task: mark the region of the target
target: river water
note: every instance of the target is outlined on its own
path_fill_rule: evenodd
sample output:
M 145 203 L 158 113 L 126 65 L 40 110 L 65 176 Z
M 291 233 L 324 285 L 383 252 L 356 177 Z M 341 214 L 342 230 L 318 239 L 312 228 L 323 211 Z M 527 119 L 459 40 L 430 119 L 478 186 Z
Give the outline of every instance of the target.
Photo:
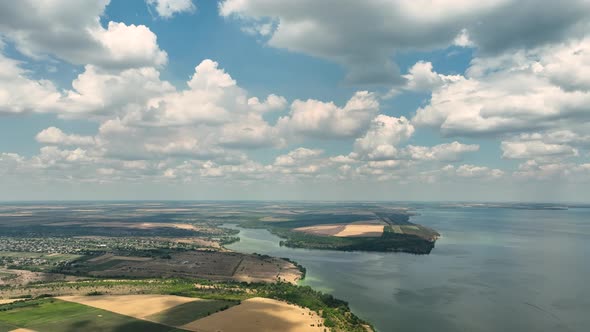
M 351 308 L 357 315 L 369 321 L 380 331 L 552 331 L 590 331 L 590 209 L 548 210 L 521 210 L 505 208 L 453 208 L 427 207 L 418 210 L 419 216 L 412 217 L 411 221 L 434 228 L 442 234 L 431 254 L 422 256 L 400 253 L 344 252 L 285 248 L 279 246 L 279 238 L 262 229 L 240 229 L 241 241 L 229 246 L 233 250 L 248 253 L 254 252 L 293 259 L 307 268 L 307 278 L 301 283 L 323 291 L 349 302 Z

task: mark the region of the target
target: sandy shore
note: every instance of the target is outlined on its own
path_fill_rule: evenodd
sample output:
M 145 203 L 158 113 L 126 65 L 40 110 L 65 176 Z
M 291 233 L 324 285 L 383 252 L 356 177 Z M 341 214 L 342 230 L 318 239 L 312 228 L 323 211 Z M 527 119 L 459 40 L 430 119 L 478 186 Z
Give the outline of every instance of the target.
M 184 325 L 181 328 L 192 331 L 205 332 L 269 332 L 273 331 L 294 332 L 319 332 L 324 331 L 324 327 L 318 326 L 323 324 L 323 319 L 316 313 L 308 309 L 303 308 L 280 301 L 264 298 L 253 298 L 244 301 L 239 305 Z

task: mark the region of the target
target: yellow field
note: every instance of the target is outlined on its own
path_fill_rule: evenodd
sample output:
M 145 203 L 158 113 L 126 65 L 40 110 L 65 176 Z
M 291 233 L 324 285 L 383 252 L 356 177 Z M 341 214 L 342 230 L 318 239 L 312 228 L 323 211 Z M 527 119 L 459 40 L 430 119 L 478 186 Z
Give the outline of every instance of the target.
M 338 224 L 320 225 L 304 227 L 299 227 L 292 230 L 302 232 L 317 235 L 324 235 L 340 237 L 378 237 L 382 235 L 384 226 L 379 224 L 359 224 L 356 223 L 352 224 Z
M 200 299 L 169 295 L 103 295 L 99 296 L 67 296 L 57 297 L 58 299 L 66 301 L 73 302 L 93 307 L 102 309 L 116 313 L 141 319 L 185 303 L 199 300 Z
M 336 234 L 335 236 L 340 237 L 379 237 L 382 235 L 384 227 L 383 225 L 367 224 L 369 225 L 357 224 L 353 224 L 351 225 L 347 225 L 344 230 Z
M 252 298 L 241 302 L 241 304 L 184 325 L 180 327 L 189 331 L 207 332 L 269 332 L 273 331 L 296 332 L 315 332 L 324 331 L 323 327 L 317 326 L 323 324 L 322 318 L 308 309 L 303 308 L 280 301 L 264 298 Z

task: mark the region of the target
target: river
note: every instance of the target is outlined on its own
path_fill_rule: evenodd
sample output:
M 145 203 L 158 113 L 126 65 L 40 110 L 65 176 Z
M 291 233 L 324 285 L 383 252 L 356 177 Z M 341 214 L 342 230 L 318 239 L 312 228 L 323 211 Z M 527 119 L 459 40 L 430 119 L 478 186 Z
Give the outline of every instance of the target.
M 590 331 L 590 241 L 590 209 L 550 210 L 520 210 L 505 208 L 451 208 L 427 207 L 419 210 L 420 215 L 412 217 L 412 221 L 438 230 L 443 235 L 430 255 L 417 255 L 398 253 L 345 252 L 286 248 L 278 246 L 280 239 L 263 229 L 240 229 L 241 241 L 228 246 L 234 250 L 247 253 L 254 252 L 293 259 L 307 268 L 307 278 L 301 283 L 348 301 L 356 314 L 372 323 L 380 331 L 581 331 Z

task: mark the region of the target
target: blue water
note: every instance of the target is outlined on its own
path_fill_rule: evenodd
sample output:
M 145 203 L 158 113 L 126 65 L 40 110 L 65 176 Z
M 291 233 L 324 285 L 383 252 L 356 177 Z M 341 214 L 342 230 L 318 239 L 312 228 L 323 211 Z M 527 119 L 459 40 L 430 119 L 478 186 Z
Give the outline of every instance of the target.
M 278 243 L 280 239 L 264 230 L 242 229 L 240 235 L 241 241 L 230 246 L 234 251 L 255 252 L 294 259 L 307 268 L 307 279 L 302 283 L 327 292 L 349 302 L 352 309 L 356 314 L 372 323 L 380 331 L 584 331 L 590 331 L 590 209 L 548 210 L 520 210 L 504 208 L 451 208 L 430 207 L 418 210 L 419 216 L 412 217 L 412 221 L 434 228 L 442 234 L 431 254 L 421 256 L 399 253 L 344 252 L 280 248 Z

